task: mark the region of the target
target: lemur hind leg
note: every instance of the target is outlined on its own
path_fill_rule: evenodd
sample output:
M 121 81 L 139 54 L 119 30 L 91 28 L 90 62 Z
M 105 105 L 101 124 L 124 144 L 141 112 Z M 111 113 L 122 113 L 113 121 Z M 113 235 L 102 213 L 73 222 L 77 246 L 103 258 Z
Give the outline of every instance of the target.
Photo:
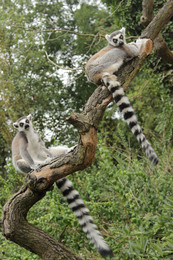
M 25 160 L 21 159 L 19 160 L 18 160 L 16 164 L 17 164 L 17 167 L 19 171 L 23 172 L 28 173 L 32 170 L 30 166 L 29 167 L 29 163 L 28 165 Z
M 76 146 L 71 147 L 71 148 L 64 146 L 58 146 L 56 147 L 51 147 L 49 148 L 49 152 L 51 153 L 54 158 L 59 156 L 64 155 L 73 150 Z

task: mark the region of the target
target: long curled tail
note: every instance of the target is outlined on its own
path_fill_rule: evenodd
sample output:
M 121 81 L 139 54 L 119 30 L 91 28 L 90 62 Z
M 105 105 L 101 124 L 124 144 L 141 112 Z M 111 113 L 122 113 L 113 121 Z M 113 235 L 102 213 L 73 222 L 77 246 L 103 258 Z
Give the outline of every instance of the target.
M 113 257 L 113 253 L 112 251 L 104 240 L 93 221 L 92 217 L 89 215 L 89 211 L 85 206 L 83 201 L 80 197 L 78 192 L 74 189 L 72 183 L 69 179 L 65 178 L 63 178 L 56 182 L 57 187 L 61 190 L 61 191 L 64 197 L 66 197 L 69 207 L 74 213 L 74 214 L 78 220 L 80 225 L 81 225 L 83 230 L 86 234 L 89 239 L 91 240 L 95 247 L 104 258 L 108 257 Z
M 119 108 L 121 113 L 122 113 L 124 118 L 129 126 L 132 132 L 136 137 L 139 143 L 141 144 L 142 148 L 145 152 L 150 161 L 155 165 L 157 165 L 159 161 L 159 160 L 151 145 L 147 140 L 144 134 L 143 133 L 141 128 L 137 121 L 137 118 L 131 105 L 129 100 L 125 95 L 123 88 L 121 87 L 120 82 L 117 81 L 117 77 L 115 75 L 111 75 L 108 73 L 106 71 L 103 75 L 102 79 L 105 84 L 108 88 L 109 90 L 112 94 L 115 101 Z

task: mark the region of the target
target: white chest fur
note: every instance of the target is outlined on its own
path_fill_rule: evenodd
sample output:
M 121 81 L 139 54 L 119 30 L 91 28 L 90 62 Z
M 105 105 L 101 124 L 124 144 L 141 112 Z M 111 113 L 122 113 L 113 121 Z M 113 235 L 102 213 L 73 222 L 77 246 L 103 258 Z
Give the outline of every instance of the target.
M 28 151 L 31 156 L 35 162 L 36 161 L 38 160 L 40 161 L 44 161 L 47 157 L 45 153 L 41 142 L 40 139 L 39 135 L 33 131 L 29 131 L 27 134 L 28 144 Z

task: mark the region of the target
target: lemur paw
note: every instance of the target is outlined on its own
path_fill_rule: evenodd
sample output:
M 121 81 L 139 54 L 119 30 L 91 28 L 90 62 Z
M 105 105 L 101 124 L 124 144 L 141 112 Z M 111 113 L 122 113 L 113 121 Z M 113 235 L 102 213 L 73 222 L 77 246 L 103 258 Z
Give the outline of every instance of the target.
M 43 162 L 46 164 L 50 163 L 50 161 L 54 158 L 52 157 L 47 157 L 47 159 Z
M 101 80 L 105 86 L 108 86 L 108 84 L 109 86 L 108 79 L 110 75 L 110 73 L 106 72 L 105 71 L 102 75 L 102 79 Z
M 37 172 L 41 171 L 41 167 L 38 165 L 34 165 L 30 167 L 32 168 L 31 169 Z

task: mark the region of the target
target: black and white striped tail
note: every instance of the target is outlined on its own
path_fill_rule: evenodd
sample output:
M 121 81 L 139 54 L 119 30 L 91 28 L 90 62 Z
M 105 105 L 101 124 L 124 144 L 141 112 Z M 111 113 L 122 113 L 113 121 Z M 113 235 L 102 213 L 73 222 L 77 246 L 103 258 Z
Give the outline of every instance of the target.
M 108 257 L 113 257 L 113 253 L 112 251 L 104 240 L 93 221 L 92 217 L 89 215 L 89 211 L 85 206 L 83 201 L 80 197 L 78 192 L 74 189 L 72 183 L 69 179 L 65 178 L 63 178 L 56 182 L 57 186 L 61 191 L 63 195 L 64 196 L 65 196 L 69 205 L 69 207 L 74 213 L 78 220 L 80 225 L 81 225 L 83 230 L 86 234 L 89 239 L 91 240 L 95 247 L 104 258 Z
M 141 128 L 137 121 L 137 118 L 131 105 L 129 100 L 125 95 L 124 91 L 117 79 L 115 75 L 110 75 L 106 73 L 103 77 L 103 80 L 105 84 L 108 88 L 112 94 L 115 101 L 119 108 L 121 113 L 122 113 L 124 118 L 129 126 L 132 132 L 136 137 L 139 143 L 141 144 L 142 148 L 145 152 L 150 161 L 155 165 L 157 165 L 159 161 L 159 160 L 151 145 L 147 140 L 144 134 L 143 133 Z

